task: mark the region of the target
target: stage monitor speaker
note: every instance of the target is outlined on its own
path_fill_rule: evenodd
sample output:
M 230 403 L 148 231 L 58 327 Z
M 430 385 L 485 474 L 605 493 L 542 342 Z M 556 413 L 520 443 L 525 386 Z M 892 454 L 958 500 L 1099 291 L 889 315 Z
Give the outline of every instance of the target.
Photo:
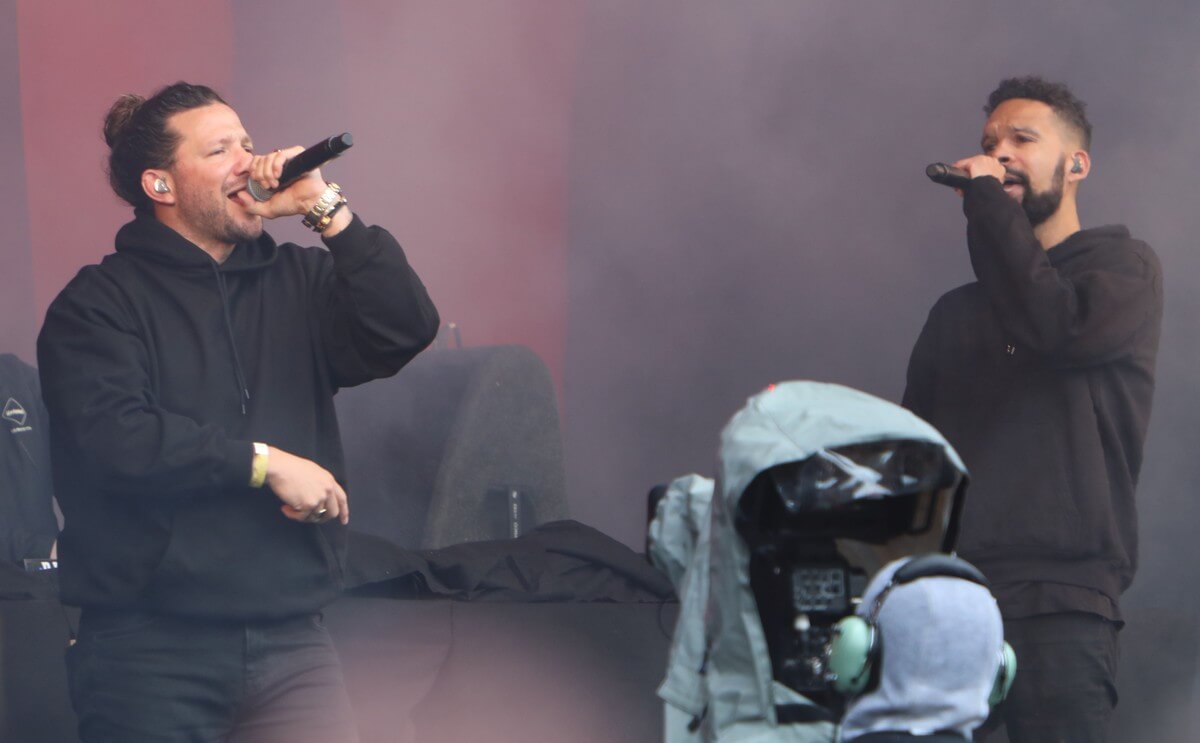
M 346 457 L 353 527 L 408 547 L 435 548 L 463 542 L 513 537 L 538 524 L 567 517 L 562 441 L 554 386 L 545 365 L 530 349 L 518 345 L 425 352 L 394 377 L 340 392 L 337 403 Z

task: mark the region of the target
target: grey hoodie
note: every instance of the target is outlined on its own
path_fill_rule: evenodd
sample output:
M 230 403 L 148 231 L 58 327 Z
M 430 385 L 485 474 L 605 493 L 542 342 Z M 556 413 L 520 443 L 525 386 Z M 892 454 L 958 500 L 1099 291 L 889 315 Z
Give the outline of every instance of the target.
M 852 700 L 843 718 L 840 740 L 849 742 L 866 733 L 889 731 L 925 736 L 937 732 L 955 732 L 970 740 L 972 730 L 982 724 L 989 712 L 988 700 L 999 666 L 1004 635 L 999 609 L 990 591 L 981 585 L 953 577 L 930 576 L 892 587 L 879 608 L 877 627 L 882 636 L 879 684 L 875 689 Z M 904 558 L 886 565 L 869 583 L 856 614 L 868 617 L 881 591 L 889 584 L 894 573 L 911 558 Z

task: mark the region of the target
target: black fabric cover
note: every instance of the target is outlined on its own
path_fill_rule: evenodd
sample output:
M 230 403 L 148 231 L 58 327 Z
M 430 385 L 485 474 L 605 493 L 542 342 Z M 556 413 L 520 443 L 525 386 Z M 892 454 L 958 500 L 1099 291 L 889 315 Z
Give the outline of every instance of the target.
M 461 544 L 439 550 L 411 551 L 370 535 L 352 532 L 346 581 L 356 595 L 398 598 L 442 597 L 485 602 L 659 602 L 673 600 L 673 590 L 668 578 L 649 564 L 643 556 L 591 527 L 569 520 L 543 524 L 521 538 Z

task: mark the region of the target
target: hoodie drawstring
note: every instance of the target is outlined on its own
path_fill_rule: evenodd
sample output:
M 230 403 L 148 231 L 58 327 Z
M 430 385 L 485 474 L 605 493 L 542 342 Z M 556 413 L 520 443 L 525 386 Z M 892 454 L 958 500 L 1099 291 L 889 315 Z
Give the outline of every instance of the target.
M 233 358 L 236 379 L 236 383 L 241 404 L 241 412 L 244 417 L 247 413 L 247 404 L 250 399 L 250 395 L 238 352 L 235 343 L 229 307 L 229 300 L 224 278 L 218 269 L 218 265 L 215 261 L 211 264 L 220 294 L 226 331 Z

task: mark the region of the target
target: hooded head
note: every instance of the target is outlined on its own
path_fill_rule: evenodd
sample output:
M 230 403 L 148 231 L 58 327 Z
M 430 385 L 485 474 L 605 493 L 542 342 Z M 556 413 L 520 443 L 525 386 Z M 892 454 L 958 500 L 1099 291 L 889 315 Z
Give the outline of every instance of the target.
M 874 681 L 867 691 L 850 699 L 842 725 L 842 740 L 849 741 L 872 732 L 901 732 L 919 736 L 951 730 L 969 739 L 971 731 L 983 723 L 989 712 L 989 699 L 997 682 L 1004 644 L 1001 617 L 992 593 L 976 580 L 931 571 L 921 577 L 896 581 L 896 573 L 910 563 L 910 557 L 890 563 L 870 581 L 856 614 L 872 623 L 880 645 L 872 661 Z

